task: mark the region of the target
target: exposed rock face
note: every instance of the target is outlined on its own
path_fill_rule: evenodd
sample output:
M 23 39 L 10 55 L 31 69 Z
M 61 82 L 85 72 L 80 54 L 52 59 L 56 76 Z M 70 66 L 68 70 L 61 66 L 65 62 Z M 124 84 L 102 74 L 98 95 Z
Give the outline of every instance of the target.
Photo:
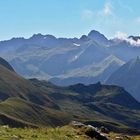
M 96 138 L 98 140 L 108 140 L 108 138 L 103 135 L 105 134 L 103 134 L 98 130 L 99 129 L 91 125 L 86 125 L 80 122 L 74 121 L 73 122 L 72 120 L 71 125 L 77 128 L 80 128 L 81 130 L 82 131 L 88 136 L 92 138 Z M 107 128 L 103 127 L 102 126 L 102 131 L 104 128 L 104 132 L 107 132 Z

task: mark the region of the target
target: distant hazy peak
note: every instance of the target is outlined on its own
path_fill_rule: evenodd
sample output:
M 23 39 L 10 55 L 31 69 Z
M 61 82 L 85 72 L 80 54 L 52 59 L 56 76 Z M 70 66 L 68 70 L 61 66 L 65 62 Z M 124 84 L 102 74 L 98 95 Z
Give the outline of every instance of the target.
M 83 35 L 82 35 L 80 39 L 82 41 L 86 41 L 91 40 L 87 37 L 89 36 Z
M 98 34 L 102 35 L 104 34 L 102 34 L 98 31 L 94 30 L 91 30 L 88 35 L 88 36 L 93 35 L 100 35 Z
M 106 44 L 109 42 L 107 38 L 102 34 L 99 32 L 95 30 L 92 30 L 88 35 L 89 38 L 94 40 L 103 44 L 105 43 Z
M 47 38 L 52 39 L 56 39 L 56 37 L 52 35 L 43 35 L 40 33 L 36 34 L 35 34 L 31 37 L 28 39 L 46 39 Z
M 98 36 L 103 37 L 106 39 L 107 39 L 105 36 L 98 31 L 94 30 L 93 30 L 89 32 L 88 37 L 94 37 Z

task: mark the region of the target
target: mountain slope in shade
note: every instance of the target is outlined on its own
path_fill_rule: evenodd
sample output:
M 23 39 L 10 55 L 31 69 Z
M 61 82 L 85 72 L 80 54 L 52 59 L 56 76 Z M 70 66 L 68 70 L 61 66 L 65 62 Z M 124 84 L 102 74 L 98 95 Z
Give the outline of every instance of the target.
M 42 104 L 50 105 L 50 106 L 54 104 L 47 96 L 47 93 L 42 92 L 41 90 L 37 88 L 29 81 L 16 74 L 15 72 L 11 71 L 4 67 L 5 66 L 0 65 L 0 100 L 5 100 L 9 98 L 10 97 L 19 97 L 25 100 L 27 100 L 41 105 Z
M 62 111 L 60 111 L 59 106 L 50 99 L 47 92 L 41 89 L 36 86 L 31 82 L 16 74 L 13 70 L 7 68 L 7 65 L 10 66 L 7 61 L 1 61 L 6 63 L 0 64 L 0 124 L 7 124 L 11 126 L 17 127 L 18 126 L 36 126 L 34 127 L 41 126 L 52 126 L 61 125 L 69 122 L 70 120 L 70 115 L 68 115 Z
M 94 83 L 100 81 L 104 83 L 114 71 L 115 71 L 121 66 L 126 63 L 116 57 L 112 55 L 111 55 L 109 56 L 100 62 L 96 64 L 93 64 L 86 66 L 85 67 L 72 70 L 71 71 L 67 73 L 54 78 L 50 79 L 50 81 L 58 85 L 69 85 L 78 83 L 78 82 L 87 84 Z
M 88 85 L 80 84 L 73 85 L 68 87 L 59 87 L 45 81 L 40 81 L 36 79 L 31 79 L 31 82 L 35 85 L 39 87 L 44 90 L 47 90 L 49 94 L 49 97 L 60 106 L 61 110 L 71 114 L 72 115 L 74 120 L 84 121 L 85 122 L 89 121 L 98 122 L 114 122 L 120 124 L 122 124 L 131 128 L 137 128 L 139 127 L 140 119 L 140 103 L 135 100 L 131 95 L 122 88 L 117 86 L 115 86 L 101 85 L 100 83 Z
M 131 93 L 132 96 L 139 101 L 140 101 L 140 89 L 139 91 L 140 87 L 140 61 L 139 57 L 136 58 L 131 60 L 127 63 L 125 64 L 117 70 L 117 71 L 113 73 L 107 81 L 106 83 L 109 84 L 113 84 L 118 85 L 123 87 L 130 93 Z
M 69 122 L 70 120 L 70 115 L 67 114 L 59 110 L 52 109 L 45 106 L 40 106 L 31 102 L 19 98 L 15 98 L 15 97 L 13 98 L 9 98 L 6 100 L 0 103 L 0 124 L 7 124 L 12 127 L 23 127 L 27 126 L 36 127 L 56 126 L 65 124 Z
M 14 70 L 10 64 L 2 58 L 0 56 L 0 65 L 1 65 L 10 70 L 10 71 L 14 71 Z

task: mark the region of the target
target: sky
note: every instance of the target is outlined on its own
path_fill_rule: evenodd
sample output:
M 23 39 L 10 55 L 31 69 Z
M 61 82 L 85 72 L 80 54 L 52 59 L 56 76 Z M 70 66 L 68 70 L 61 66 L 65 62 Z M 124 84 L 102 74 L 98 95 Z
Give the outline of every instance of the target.
M 23 37 L 27 38 L 33 35 L 38 33 L 55 35 L 57 37 L 79 37 L 84 34 L 88 34 L 92 30 L 97 30 L 102 33 L 109 38 L 113 38 L 114 36 L 123 35 L 140 35 L 140 0 L 0 0 L 0 40 L 4 40 L 9 39 L 13 37 Z

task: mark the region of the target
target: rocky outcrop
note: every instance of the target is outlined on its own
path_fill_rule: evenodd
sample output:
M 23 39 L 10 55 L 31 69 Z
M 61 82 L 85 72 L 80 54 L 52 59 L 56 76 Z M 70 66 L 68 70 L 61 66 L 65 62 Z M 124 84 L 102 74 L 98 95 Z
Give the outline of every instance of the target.
M 80 129 L 80 131 L 84 132 L 86 135 L 92 138 L 96 138 L 98 140 L 108 140 L 108 138 L 102 133 L 101 133 L 104 129 L 104 133 L 109 131 L 106 130 L 108 129 L 104 127 L 103 126 L 101 130 L 91 125 L 86 125 L 80 122 L 74 121 L 72 121 L 71 124 L 72 126 L 78 129 Z

